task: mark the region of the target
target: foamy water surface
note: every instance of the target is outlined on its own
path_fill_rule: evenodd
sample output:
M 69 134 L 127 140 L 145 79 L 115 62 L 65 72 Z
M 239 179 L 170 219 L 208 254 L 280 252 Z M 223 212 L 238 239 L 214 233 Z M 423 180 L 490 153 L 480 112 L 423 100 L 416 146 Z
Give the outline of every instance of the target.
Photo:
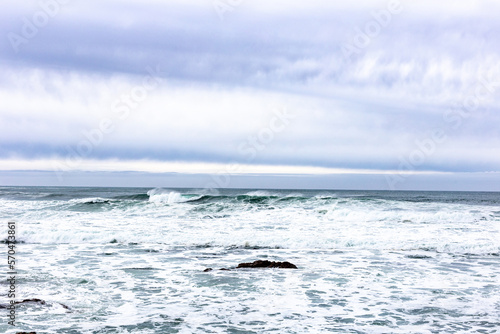
M 3 187 L 0 191 L 0 213 L 3 221 L 17 221 L 19 300 L 38 297 L 48 304 L 27 303 L 18 306 L 18 329 L 49 333 L 306 333 L 325 332 L 356 333 L 496 333 L 500 325 L 500 194 L 490 193 L 359 192 L 336 191 L 229 190 L 207 193 L 202 190 L 119 188 L 25 188 Z M 245 269 L 203 272 L 205 268 L 234 268 L 239 262 L 250 262 L 259 259 L 293 262 L 300 269 Z M 7 302 L 7 282 L 4 278 L 2 286 L 0 305 Z M 0 324 L 1 333 L 11 329 L 3 320 Z M 8 236 L 5 225 L 2 234 Z

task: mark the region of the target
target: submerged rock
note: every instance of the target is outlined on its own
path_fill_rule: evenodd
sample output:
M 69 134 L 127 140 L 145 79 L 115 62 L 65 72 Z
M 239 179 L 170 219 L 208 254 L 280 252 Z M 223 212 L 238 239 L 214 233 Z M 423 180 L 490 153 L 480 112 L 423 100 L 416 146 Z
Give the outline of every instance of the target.
M 239 268 L 282 268 L 297 269 L 297 267 L 293 264 L 289 262 L 285 261 L 286 262 L 279 262 L 264 260 L 259 260 L 249 263 L 241 263 L 236 267 Z
M 212 268 L 207 268 L 202 271 L 204 272 L 209 272 L 213 270 Z M 227 271 L 229 271 L 232 269 L 223 268 L 221 268 L 217 270 Z

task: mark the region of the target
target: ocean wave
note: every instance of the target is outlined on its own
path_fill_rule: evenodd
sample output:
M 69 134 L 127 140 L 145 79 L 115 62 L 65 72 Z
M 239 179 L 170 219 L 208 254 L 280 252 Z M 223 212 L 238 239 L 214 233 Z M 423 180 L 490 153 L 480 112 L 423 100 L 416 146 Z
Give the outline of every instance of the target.
M 133 200 L 140 201 L 149 200 L 150 196 L 146 193 L 140 193 L 142 194 L 123 195 L 116 196 L 112 197 L 113 199 L 120 200 Z
M 193 194 L 182 194 L 179 192 L 171 190 L 160 188 L 156 188 L 146 192 L 149 197 L 149 201 L 153 203 L 165 203 L 167 204 L 182 203 L 190 201 L 195 201 L 199 199 L 205 195 Z
M 99 197 L 93 197 L 91 198 L 73 199 L 69 200 L 69 203 L 76 204 L 105 204 L 109 203 L 113 201 L 112 199 L 108 199 Z
M 278 196 L 278 194 L 269 192 L 270 191 L 260 190 L 255 190 L 257 191 L 252 191 L 248 192 L 245 194 L 244 195 L 252 197 L 263 197 Z
M 320 200 L 325 200 L 336 199 L 338 198 L 337 195 L 333 194 L 329 195 L 331 194 L 318 194 L 320 195 L 315 195 L 314 198 Z
M 270 201 L 289 201 L 306 200 L 309 198 L 302 195 L 303 194 L 296 193 L 285 195 L 264 191 L 253 191 L 242 194 L 223 195 L 217 194 L 206 194 L 201 191 L 197 193 L 182 193 L 178 191 L 160 188 L 155 188 L 147 192 L 150 202 L 157 203 L 165 203 L 169 204 L 182 203 L 188 203 L 197 204 L 213 202 L 238 203 L 237 202 L 255 204 L 266 203 Z

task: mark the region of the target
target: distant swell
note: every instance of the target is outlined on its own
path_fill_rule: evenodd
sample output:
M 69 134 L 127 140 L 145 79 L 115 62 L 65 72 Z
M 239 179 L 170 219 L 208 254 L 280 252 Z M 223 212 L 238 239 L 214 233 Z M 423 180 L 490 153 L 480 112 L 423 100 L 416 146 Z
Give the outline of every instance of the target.
M 261 204 L 270 203 L 274 201 L 284 202 L 288 202 L 308 200 L 308 197 L 289 195 L 284 196 L 263 191 L 253 191 L 243 194 L 238 194 L 231 196 L 215 194 L 183 193 L 176 191 L 159 188 L 150 190 L 147 194 L 150 202 L 171 204 L 178 203 L 191 203 L 195 204 L 221 202 L 232 203 L 240 203 Z M 326 197 L 320 199 L 331 199 Z M 316 198 L 312 198 L 312 200 L 316 200 Z

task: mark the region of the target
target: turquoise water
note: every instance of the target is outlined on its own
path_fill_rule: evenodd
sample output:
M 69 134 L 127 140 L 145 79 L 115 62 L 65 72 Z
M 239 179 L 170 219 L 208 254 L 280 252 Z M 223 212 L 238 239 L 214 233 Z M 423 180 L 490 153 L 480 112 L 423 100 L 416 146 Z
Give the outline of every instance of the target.
M 7 221 L 17 222 L 18 299 L 37 298 L 45 300 L 47 304 L 29 303 L 17 305 L 17 329 L 49 333 L 302 333 L 328 332 L 351 333 L 495 333 L 500 326 L 500 193 L 267 190 L 224 189 L 210 193 L 197 189 L 5 187 L 0 187 L 0 215 L 5 224 L 0 232 L 7 236 Z M 245 269 L 203 272 L 205 268 L 232 268 L 241 262 L 250 262 L 259 259 L 293 262 L 300 269 Z M 6 304 L 8 285 L 5 277 L 0 284 L 0 304 Z M 7 314 L 4 309 L 0 331 L 13 330 L 5 321 Z

